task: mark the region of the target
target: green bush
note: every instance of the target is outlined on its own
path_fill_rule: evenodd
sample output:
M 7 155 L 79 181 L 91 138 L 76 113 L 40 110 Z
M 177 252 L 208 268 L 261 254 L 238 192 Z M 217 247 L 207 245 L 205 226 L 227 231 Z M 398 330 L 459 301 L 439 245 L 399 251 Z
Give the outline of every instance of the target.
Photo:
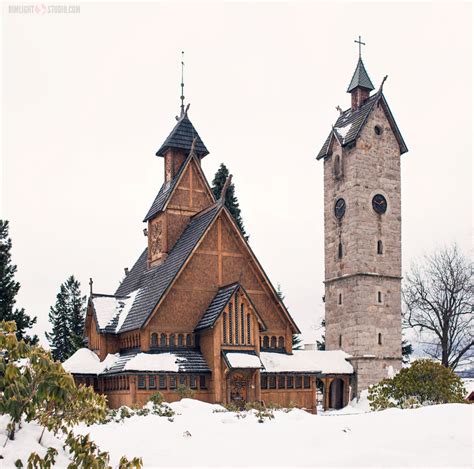
M 161 392 L 157 392 L 153 394 L 152 394 L 149 399 L 148 401 L 152 403 L 154 405 L 161 405 L 164 401 L 164 397 L 162 393 Z
M 181 399 L 186 398 L 190 398 L 190 399 L 194 398 L 194 391 L 189 387 L 183 384 L 179 384 L 177 388 L 177 392 Z
M 394 377 L 385 379 L 376 385 L 370 387 L 368 397 L 372 410 L 382 410 L 390 407 L 409 408 L 435 404 L 464 402 L 465 391 L 461 379 L 450 369 L 445 367 L 439 363 L 428 359 L 422 359 L 414 361 L 411 366 L 403 369 Z

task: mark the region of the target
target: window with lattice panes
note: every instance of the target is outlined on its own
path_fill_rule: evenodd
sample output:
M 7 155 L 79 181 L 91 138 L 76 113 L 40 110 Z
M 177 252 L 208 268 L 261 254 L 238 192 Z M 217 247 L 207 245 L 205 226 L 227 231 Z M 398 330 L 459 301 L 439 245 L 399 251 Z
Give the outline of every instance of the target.
M 145 375 L 139 375 L 138 378 L 138 389 L 146 389 L 146 379 Z
M 156 389 L 156 377 L 154 375 L 150 375 L 149 378 L 149 389 Z
M 159 375 L 159 388 L 161 389 L 165 389 L 167 388 L 166 383 L 166 375 Z
M 278 388 L 281 389 L 285 389 L 285 376 L 280 376 L 282 375 L 278 376 Z

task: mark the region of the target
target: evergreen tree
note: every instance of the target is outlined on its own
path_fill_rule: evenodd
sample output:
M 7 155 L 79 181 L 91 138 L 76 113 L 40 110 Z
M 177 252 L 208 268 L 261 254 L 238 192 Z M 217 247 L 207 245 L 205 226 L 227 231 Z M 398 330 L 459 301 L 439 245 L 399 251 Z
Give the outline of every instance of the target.
M 50 308 L 49 319 L 52 325 L 52 333 L 45 333 L 50 344 L 53 358 L 62 362 L 71 356 L 75 351 L 84 346 L 84 336 L 85 302 L 86 296 L 81 296 L 80 287 L 80 283 L 72 275 L 60 286 L 60 290 L 57 296 L 55 305 Z
M 235 194 L 235 187 L 232 182 L 227 190 L 225 198 L 225 205 L 232 215 L 245 239 L 248 240 L 249 237 L 245 231 L 238 200 Z M 212 182 L 212 190 L 216 199 L 219 199 L 226 180 L 229 175 L 229 170 L 222 162 Z
M 9 222 L 5 220 L 0 220 L 0 321 L 14 321 L 16 324 L 16 335 L 19 340 L 24 340 L 33 344 L 37 343 L 38 339 L 36 335 L 30 337 L 26 334 L 26 330 L 32 327 L 36 323 L 37 317 L 32 318 L 26 314 L 24 309 L 18 309 L 14 307 L 16 302 L 15 298 L 20 288 L 20 283 L 14 280 L 14 275 L 17 270 L 17 266 L 11 263 L 11 254 L 12 240 L 8 237 L 9 227 Z
M 325 350 L 325 334 L 322 334 L 321 339 L 316 341 L 317 349 L 320 350 Z M 325 319 L 322 319 L 321 323 L 321 327 L 325 329 Z
M 406 339 L 402 339 L 402 362 L 407 365 L 410 361 L 410 356 L 413 352 L 413 347 L 411 343 Z

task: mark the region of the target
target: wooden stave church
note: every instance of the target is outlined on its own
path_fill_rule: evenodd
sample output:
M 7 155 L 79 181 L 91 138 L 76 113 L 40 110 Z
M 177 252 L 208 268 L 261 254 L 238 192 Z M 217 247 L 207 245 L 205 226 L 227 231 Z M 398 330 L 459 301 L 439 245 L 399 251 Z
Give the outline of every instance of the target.
M 224 203 L 225 192 L 216 200 L 201 167 L 201 160 L 209 153 L 190 120 L 187 109 L 182 111 L 176 125 L 156 154 L 164 159 L 165 180 L 145 218 L 148 244 L 113 295 L 100 294 L 92 291 L 88 300 L 85 327 L 88 349 L 96 355 L 103 365 L 94 368 L 71 365 L 74 356 L 65 363 L 78 383 L 86 383 L 107 396 L 109 406 L 115 408 L 125 405 L 144 405 L 153 393 L 160 391 L 169 402 L 180 399 L 179 386 L 184 385 L 192 389 L 195 398 L 212 403 L 242 403 L 256 401 L 287 406 L 294 405 L 316 413 L 318 388 L 324 390 L 318 399 L 324 407 L 341 407 L 348 403 L 353 370 L 344 352 L 292 351 L 292 335 L 301 333 Z M 169 364 L 170 356 L 175 358 L 175 366 Z

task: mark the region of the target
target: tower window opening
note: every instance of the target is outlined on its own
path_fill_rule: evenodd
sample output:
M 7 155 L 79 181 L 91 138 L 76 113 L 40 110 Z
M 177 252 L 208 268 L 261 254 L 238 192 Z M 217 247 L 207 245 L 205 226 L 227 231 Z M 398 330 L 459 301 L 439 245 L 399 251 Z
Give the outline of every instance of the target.
M 378 125 L 377 124 L 374 128 L 374 131 L 376 135 L 381 135 L 382 133 L 382 128 Z
M 382 303 L 382 292 L 380 291 L 378 291 L 377 296 L 378 303 Z
M 378 335 L 378 344 L 381 345 L 382 345 L 382 335 L 380 332 Z
M 342 305 L 342 293 L 339 293 L 338 298 L 338 305 Z
M 377 243 L 377 253 L 378 255 L 382 255 L 383 253 L 383 242 L 380 240 L 378 240 Z
M 342 259 L 343 255 L 343 247 L 341 242 L 340 241 L 338 248 L 338 258 L 341 259 Z
M 342 347 L 342 335 L 339 335 L 339 347 Z

